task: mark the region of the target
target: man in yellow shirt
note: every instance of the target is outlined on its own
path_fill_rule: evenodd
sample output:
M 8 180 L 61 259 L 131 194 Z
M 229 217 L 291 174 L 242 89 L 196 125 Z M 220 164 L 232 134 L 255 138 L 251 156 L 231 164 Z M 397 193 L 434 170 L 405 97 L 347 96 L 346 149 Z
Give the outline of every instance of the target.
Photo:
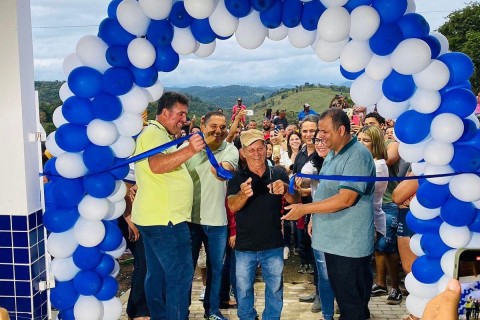
M 152 319 L 184 320 L 188 318 L 190 299 L 190 289 L 193 278 L 193 270 L 191 242 L 189 229 L 187 223 L 190 219 L 193 195 L 193 182 L 185 166 L 186 161 L 205 147 L 205 143 L 200 135 L 195 134 L 190 137 L 188 146 L 181 149 L 173 147 L 134 164 L 138 189 L 132 208 L 132 221 L 137 225 L 144 242 L 147 267 L 147 273 L 145 283 L 145 290 L 150 313 Z M 165 92 L 159 100 L 156 119 L 150 122 L 137 139 L 135 154 L 139 154 L 173 140 L 185 123 L 188 110 L 188 98 L 181 94 L 174 92 Z

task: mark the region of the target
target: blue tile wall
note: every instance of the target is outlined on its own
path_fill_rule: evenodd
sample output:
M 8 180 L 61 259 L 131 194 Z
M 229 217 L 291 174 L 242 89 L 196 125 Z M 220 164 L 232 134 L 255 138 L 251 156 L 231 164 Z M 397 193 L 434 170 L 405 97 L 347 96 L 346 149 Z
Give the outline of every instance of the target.
M 0 230 L 10 231 L 11 229 L 11 216 L 7 215 L 0 215 Z
M 28 226 L 27 221 L 28 223 L 27 216 L 12 216 L 12 231 L 26 231 L 28 230 Z
M 11 232 L 8 232 L 0 231 L 0 247 L 12 247 L 12 236 Z
M 0 264 L 0 280 L 9 280 L 14 279 L 14 268 L 13 264 Z
M 24 248 L 28 248 L 29 246 L 29 240 L 28 233 L 26 232 L 12 232 L 13 238 L 13 246 L 17 248 L 23 247 Z

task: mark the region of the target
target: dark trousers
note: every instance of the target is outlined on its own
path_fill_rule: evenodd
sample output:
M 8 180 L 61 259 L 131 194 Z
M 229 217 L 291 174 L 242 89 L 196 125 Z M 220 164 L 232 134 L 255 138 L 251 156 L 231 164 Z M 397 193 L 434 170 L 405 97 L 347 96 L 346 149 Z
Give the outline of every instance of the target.
M 296 228 L 297 235 L 298 241 L 298 246 L 300 261 L 301 264 L 313 264 L 313 252 L 311 246 L 311 241 L 310 237 L 307 233 L 307 229 L 300 229 Z
M 368 307 L 373 279 L 373 274 L 370 265 L 371 256 L 356 258 L 345 257 L 327 253 L 325 254 L 328 276 L 336 298 L 341 314 L 340 320 L 364 320 L 370 318 L 370 313 Z
M 222 272 L 222 281 L 220 291 L 220 302 L 228 302 L 230 299 L 230 287 L 232 290 L 233 294 L 236 300 L 236 278 L 235 273 L 236 275 L 235 260 L 235 252 L 231 247 L 227 245 L 225 257 Z
M 131 289 L 127 305 L 126 312 L 130 318 L 134 318 L 148 316 L 150 315 L 147 302 L 146 300 L 144 284 L 147 270 L 143 240 L 140 236 L 140 239 L 136 241 L 129 247 L 134 257 L 134 268 L 131 281 Z

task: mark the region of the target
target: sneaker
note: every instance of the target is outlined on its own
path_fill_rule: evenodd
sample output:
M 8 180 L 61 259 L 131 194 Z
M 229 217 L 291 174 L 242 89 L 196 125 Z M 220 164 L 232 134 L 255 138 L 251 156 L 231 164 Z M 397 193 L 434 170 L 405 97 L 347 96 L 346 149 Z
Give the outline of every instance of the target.
M 307 267 L 307 273 L 310 274 L 314 274 L 314 266 L 312 264 L 308 264 Z
M 299 252 L 298 248 L 294 248 L 293 250 L 293 254 L 296 256 L 300 255 L 299 254 Z
M 211 314 L 208 318 L 208 320 L 228 320 L 228 318 L 226 318 L 222 315 L 221 314 L 219 315 Z
M 204 286 L 202 290 L 202 291 L 199 297 L 199 301 L 204 301 L 205 292 L 206 288 Z
M 300 273 L 306 274 L 307 273 L 308 265 L 306 264 L 301 264 L 297 272 Z
M 401 303 L 402 301 L 402 295 L 400 291 L 400 290 L 392 288 L 390 291 L 390 292 L 387 299 L 387 304 L 392 305 L 397 305 Z
M 379 285 L 377 284 L 372 285 L 371 296 L 375 297 L 378 296 L 387 295 L 388 293 L 387 288 Z
M 316 293 L 312 293 L 312 294 L 305 296 L 299 296 L 299 301 L 302 302 L 306 302 L 310 303 L 314 302 L 316 295 Z
M 322 309 L 321 301 L 320 300 L 318 295 L 315 295 L 315 299 L 311 307 L 311 312 L 313 313 L 317 313 L 321 311 Z
M 283 256 L 284 260 L 288 260 L 290 252 L 290 249 L 288 247 L 284 247 Z

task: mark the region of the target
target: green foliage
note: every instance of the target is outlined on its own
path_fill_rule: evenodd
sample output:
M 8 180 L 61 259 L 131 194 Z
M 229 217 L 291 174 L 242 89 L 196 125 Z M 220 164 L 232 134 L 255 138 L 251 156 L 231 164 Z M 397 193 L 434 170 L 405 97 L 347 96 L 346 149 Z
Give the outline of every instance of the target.
M 451 51 L 456 51 L 465 53 L 472 59 L 475 69 L 474 73 L 470 80 L 472 84 L 472 87 L 476 93 L 480 90 L 480 8 L 480 3 L 476 1 L 469 3 L 466 7 L 460 10 L 457 10 L 448 15 L 448 20 L 439 28 L 439 32 L 446 36 L 449 41 L 449 47 Z

